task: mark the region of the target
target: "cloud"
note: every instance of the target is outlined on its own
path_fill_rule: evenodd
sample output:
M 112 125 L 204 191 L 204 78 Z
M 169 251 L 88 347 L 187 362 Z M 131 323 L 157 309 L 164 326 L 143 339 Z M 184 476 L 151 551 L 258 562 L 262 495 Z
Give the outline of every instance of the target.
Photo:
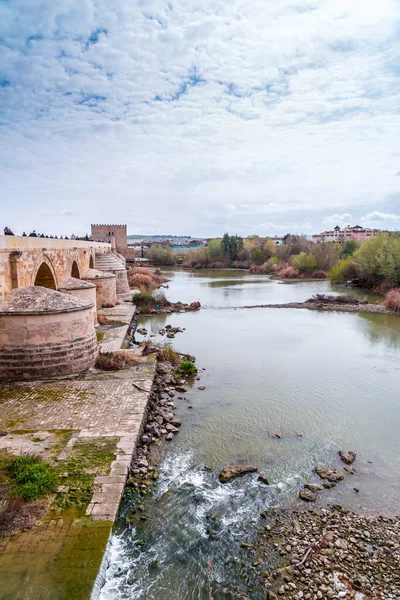
M 381 222 L 388 221 L 393 222 L 400 221 L 400 215 L 384 213 L 377 211 L 373 211 L 364 217 L 363 216 L 363 220 L 370 222 Z
M 44 0 L 34 7 L 29 0 L 16 0 L 12 3 L 0 2 L 0 167 L 2 175 L 2 216 L 13 229 L 39 228 L 37 214 L 46 213 L 40 226 L 62 235 L 67 227 L 85 233 L 91 221 L 133 221 L 129 231 L 154 229 L 197 235 L 218 235 L 229 227 L 244 234 L 261 230 L 261 223 L 318 227 L 331 215 L 360 215 L 371 209 L 381 210 L 387 199 L 400 193 L 398 151 L 400 129 L 398 68 L 400 8 L 397 0 L 323 0 L 277 0 L 270 2 L 227 0 L 180 0 L 114 1 L 90 0 L 62 4 Z
M 323 224 L 327 225 L 347 223 L 351 222 L 353 218 L 351 214 L 350 213 L 346 213 L 340 214 L 337 213 L 330 215 L 323 218 Z

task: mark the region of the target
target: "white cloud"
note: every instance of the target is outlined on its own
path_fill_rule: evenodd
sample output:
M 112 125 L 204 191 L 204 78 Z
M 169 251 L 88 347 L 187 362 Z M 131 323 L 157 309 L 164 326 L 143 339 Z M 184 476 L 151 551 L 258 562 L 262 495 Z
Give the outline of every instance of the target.
M 373 211 L 367 215 L 362 219 L 368 222 L 376 222 L 387 221 L 396 222 L 400 221 L 400 215 L 385 213 L 384 213 L 377 211 Z
M 347 224 L 351 222 L 353 218 L 351 214 L 349 213 L 345 213 L 341 214 L 336 213 L 331 215 L 324 217 L 322 221 L 324 225 L 341 224 L 345 223 Z
M 387 197 L 400 192 L 398 146 L 400 137 L 399 76 L 394 66 L 400 47 L 398 36 L 400 8 L 396 0 L 275 0 L 271 2 L 227 0 L 180 0 L 114 1 L 88 0 L 60 4 L 45 0 L 39 6 L 26 0 L 0 4 L 0 36 L 4 40 L 0 60 L 0 167 L 2 175 L 2 195 L 7 201 L 0 212 L 9 225 L 21 223 L 21 228 L 37 227 L 38 209 L 48 214 L 67 212 L 79 214 L 55 220 L 45 216 L 43 227 L 86 231 L 90 221 L 134 221 L 129 229 L 164 230 L 200 235 L 217 234 L 229 227 L 253 233 L 272 213 L 274 226 L 313 227 L 335 215 L 360 214 L 367 207 L 381 207 Z

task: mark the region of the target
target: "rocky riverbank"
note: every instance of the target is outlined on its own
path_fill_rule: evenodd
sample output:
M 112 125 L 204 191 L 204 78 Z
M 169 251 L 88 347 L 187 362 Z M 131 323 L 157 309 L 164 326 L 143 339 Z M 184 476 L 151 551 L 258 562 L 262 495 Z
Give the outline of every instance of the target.
M 201 308 L 200 302 L 194 302 L 187 304 L 181 302 L 171 303 L 169 301 L 167 305 L 161 306 L 153 306 L 155 307 L 146 306 L 141 309 L 141 313 L 146 316 L 149 316 L 157 314 L 171 314 L 177 312 L 183 313 L 196 311 Z
M 173 400 L 177 393 L 182 394 L 186 392 L 185 386 L 191 383 L 190 378 L 182 378 L 177 375 L 177 365 L 172 362 L 178 358 L 195 361 L 195 357 L 173 353 L 166 360 L 162 348 L 151 347 L 158 356 L 157 369 L 148 405 L 148 410 L 144 430 L 137 448 L 135 457 L 131 465 L 130 474 L 127 485 L 135 488 L 143 494 L 148 490 L 158 477 L 156 466 L 159 456 L 159 450 L 162 440 L 171 441 L 178 434 L 181 421 L 175 417 L 176 406 Z M 148 354 L 145 347 L 143 353 Z
M 271 511 L 264 515 L 267 522 L 251 551 L 254 559 L 253 565 L 260 569 L 267 591 L 267 596 L 270 600 L 278 598 L 296 600 L 342 599 L 369 600 L 381 599 L 396 600 L 400 597 L 400 520 L 379 516 L 369 517 L 356 514 L 343 507 L 337 506 L 316 510 L 296 509 L 288 513 Z

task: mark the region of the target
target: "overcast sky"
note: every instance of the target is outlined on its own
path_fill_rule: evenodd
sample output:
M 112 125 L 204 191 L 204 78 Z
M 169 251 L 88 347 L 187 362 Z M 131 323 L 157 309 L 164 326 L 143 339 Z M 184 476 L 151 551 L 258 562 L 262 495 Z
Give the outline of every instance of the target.
M 400 229 L 400 2 L 393 0 L 33 0 L 0 0 L 0 226 L 8 225 L 18 233 L 32 228 L 56 235 L 89 232 L 91 223 L 128 223 L 128 233 L 166 233 L 210 236 L 225 233 L 272 235 L 293 232 L 311 233 L 347 223 Z

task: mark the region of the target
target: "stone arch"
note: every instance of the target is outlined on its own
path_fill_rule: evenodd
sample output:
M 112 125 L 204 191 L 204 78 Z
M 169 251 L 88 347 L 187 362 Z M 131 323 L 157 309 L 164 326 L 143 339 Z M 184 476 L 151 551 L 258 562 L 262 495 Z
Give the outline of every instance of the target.
M 55 290 L 56 290 L 56 283 L 52 271 L 49 266 L 46 262 L 42 262 L 36 274 L 34 282 L 34 286 L 40 286 Z
M 90 256 L 89 263 L 89 267 L 90 269 L 94 269 L 94 261 L 92 253 Z
M 54 267 L 49 257 L 45 254 L 41 254 L 37 260 L 34 268 L 32 272 L 31 285 L 41 285 L 48 288 L 58 290 L 58 278 Z M 36 281 L 41 281 L 41 279 L 45 283 L 39 283 Z M 44 274 L 44 279 L 41 278 Z M 46 267 L 42 266 L 46 264 Z M 47 286 L 45 284 L 47 280 Z
M 80 274 L 78 265 L 75 259 L 72 264 L 71 272 L 71 276 L 77 279 L 80 279 Z

